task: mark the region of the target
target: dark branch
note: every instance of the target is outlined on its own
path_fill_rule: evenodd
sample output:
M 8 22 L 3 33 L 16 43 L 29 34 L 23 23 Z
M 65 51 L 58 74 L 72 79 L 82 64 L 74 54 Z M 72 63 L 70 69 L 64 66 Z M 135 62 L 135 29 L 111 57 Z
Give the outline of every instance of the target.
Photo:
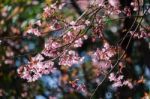
M 70 0 L 71 2 L 71 3 L 75 9 L 78 14 L 81 15 L 83 12 L 79 6 L 78 5 L 76 1 L 77 0 Z

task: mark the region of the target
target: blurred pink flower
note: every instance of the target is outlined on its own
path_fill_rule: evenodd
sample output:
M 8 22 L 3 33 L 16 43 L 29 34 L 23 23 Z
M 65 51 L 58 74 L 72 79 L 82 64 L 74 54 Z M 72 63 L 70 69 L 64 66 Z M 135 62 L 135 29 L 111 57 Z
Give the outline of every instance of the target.
M 50 61 L 46 61 L 42 62 L 43 58 L 44 59 L 41 55 L 38 55 L 36 56 L 32 58 L 31 57 L 31 62 L 28 63 L 28 64 L 24 66 L 20 66 L 17 71 L 20 77 L 27 80 L 28 82 L 32 82 L 37 80 L 44 74 L 49 74 L 50 72 L 54 72 L 52 71 L 56 69 L 53 67 L 54 63 L 53 62 L 49 60 Z
M 108 0 L 109 4 L 112 6 L 117 8 L 117 6 L 118 8 L 120 4 L 119 0 Z
M 44 56 L 54 57 L 58 56 L 60 52 L 59 53 L 58 48 L 62 45 L 58 43 L 59 42 L 53 41 L 50 37 L 45 43 L 44 48 L 42 52 L 42 54 L 46 55 Z
M 77 53 L 76 52 L 71 50 L 71 51 L 66 52 L 68 53 L 63 53 L 65 54 L 61 57 L 60 57 L 59 61 L 59 65 L 63 65 L 71 67 L 70 66 L 74 65 L 72 64 L 76 64 L 80 63 L 83 59 L 79 57 Z

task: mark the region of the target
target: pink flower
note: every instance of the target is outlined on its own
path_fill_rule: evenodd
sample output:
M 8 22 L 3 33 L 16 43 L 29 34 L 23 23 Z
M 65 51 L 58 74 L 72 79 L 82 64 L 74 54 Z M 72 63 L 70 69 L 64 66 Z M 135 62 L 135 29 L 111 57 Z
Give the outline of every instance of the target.
M 128 88 L 133 88 L 133 85 L 131 84 L 132 83 L 127 80 L 123 80 L 123 75 L 119 75 L 117 78 L 114 74 L 115 73 L 110 73 L 109 77 L 108 77 L 110 81 L 112 81 L 113 82 L 112 87 L 118 87 L 125 86 L 123 85 L 130 87 Z
M 32 57 L 32 61 L 40 61 L 44 60 L 44 57 L 40 54 L 38 54 L 34 57 Z
M 74 32 L 72 32 L 68 31 L 64 36 L 63 34 L 63 39 L 64 43 L 67 43 L 65 44 L 70 43 L 75 39 L 75 35 Z
M 43 62 L 42 67 L 41 73 L 44 74 L 49 74 L 50 72 L 54 72 L 55 69 L 57 69 L 53 67 L 54 63 L 55 62 L 49 61 L 45 62 Z
M 74 47 L 81 47 L 83 43 L 82 39 L 80 38 L 77 40 L 75 40 L 74 45 Z
M 123 85 L 127 85 L 129 88 L 133 88 L 133 85 L 131 84 L 132 83 L 127 80 L 123 82 Z
M 49 96 L 49 99 L 57 99 L 57 97 L 53 96 Z
M 59 65 L 62 65 L 69 66 L 69 67 L 73 65 L 73 64 L 77 64 L 80 63 L 83 59 L 79 57 L 77 53 L 76 52 L 71 50 L 72 51 L 69 51 L 62 56 L 59 60 Z
M 100 49 L 102 50 L 98 49 L 95 51 L 97 52 L 95 52 L 91 55 L 92 59 L 92 61 L 93 65 L 98 67 L 99 68 L 103 70 L 103 69 L 106 70 L 112 66 L 111 63 L 111 62 L 110 58 L 115 55 L 115 53 L 110 47 L 108 44 L 104 44 L 104 48 Z
M 53 41 L 50 37 L 46 42 L 44 47 L 44 51 L 43 49 L 42 54 L 46 55 L 44 56 L 54 57 L 58 56 L 60 53 L 58 50 L 58 48 L 62 45 L 58 43 L 59 42 Z
M 110 81 L 116 81 L 116 77 L 115 77 L 114 73 L 110 73 L 109 77 L 108 77 Z
M 76 22 L 75 21 L 71 21 L 70 24 L 70 25 L 75 26 Z
M 35 22 L 36 25 L 41 26 L 42 24 L 41 25 L 41 20 L 39 20 Z
M 97 6 L 104 6 L 104 0 L 99 0 L 99 4 L 98 2 L 99 5 Z
M 32 28 L 28 30 L 27 29 L 27 33 L 36 35 L 37 36 L 41 36 L 41 32 L 36 28 Z
M 19 76 L 24 79 L 25 79 L 29 82 L 35 81 L 36 80 L 42 76 L 37 70 L 37 68 L 32 64 L 27 64 L 29 65 L 19 67 L 18 72 Z
M 50 60 L 48 61 L 41 62 L 44 58 L 40 55 L 38 55 L 36 56 L 32 58 L 31 57 L 31 62 L 30 62 L 25 66 L 23 66 L 19 67 L 17 71 L 20 77 L 27 80 L 28 82 L 32 82 L 37 80 L 44 74 L 49 74 L 50 72 L 54 72 L 52 71 L 56 69 L 52 66 L 55 64 L 51 61 Z
M 122 82 L 118 81 L 119 82 L 114 82 L 112 85 L 112 87 L 119 87 L 123 86 Z
M 55 13 L 56 7 L 53 5 L 50 6 L 52 7 L 48 7 L 48 6 L 44 8 L 44 13 L 45 17 L 50 17 Z
M 122 80 L 124 76 L 123 75 L 119 75 L 118 79 L 117 77 L 117 81 L 118 81 Z
M 89 19 L 88 21 L 87 19 L 85 22 L 86 25 L 89 25 L 90 23 Z
M 119 7 L 120 3 L 119 0 L 108 0 L 109 4 L 114 7 Z
M 87 37 L 89 36 L 85 35 L 82 37 L 86 40 L 89 38 Z
M 138 3 L 134 1 L 135 2 L 131 2 L 131 6 L 135 8 L 133 8 L 134 11 L 138 11 Z

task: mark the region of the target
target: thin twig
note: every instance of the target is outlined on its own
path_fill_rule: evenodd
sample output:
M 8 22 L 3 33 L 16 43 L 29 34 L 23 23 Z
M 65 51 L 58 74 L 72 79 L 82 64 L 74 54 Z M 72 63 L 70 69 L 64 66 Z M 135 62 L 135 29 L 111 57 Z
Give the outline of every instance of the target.
M 145 12 L 139 23 L 135 29 L 127 44 L 127 45 L 123 53 L 114 65 L 108 73 L 109 74 L 105 75 L 105 77 L 103 79 L 98 85 L 92 94 L 90 98 L 91 99 L 93 99 L 93 97 L 96 92 L 100 86 L 106 79 L 112 71 L 113 71 L 120 61 L 124 56 L 126 52 L 125 50 L 127 50 L 131 41 L 131 40 L 133 37 L 136 30 L 137 30 L 141 23 L 145 14 L 146 14 L 149 8 L 145 11 Z

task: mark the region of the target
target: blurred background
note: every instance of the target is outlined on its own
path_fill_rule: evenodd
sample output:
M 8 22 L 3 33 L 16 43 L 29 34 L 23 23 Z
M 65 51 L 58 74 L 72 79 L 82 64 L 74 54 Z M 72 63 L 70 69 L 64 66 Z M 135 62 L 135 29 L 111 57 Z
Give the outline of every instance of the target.
M 70 68 L 62 67 L 54 73 L 52 74 L 42 76 L 38 81 L 30 83 L 18 77 L 17 73 L 17 69 L 19 66 L 27 63 L 29 58 L 35 55 L 42 50 L 42 47 L 44 42 L 43 38 L 34 36 L 26 38 L 23 33 L 26 31 L 27 26 L 41 18 L 41 14 L 45 6 L 50 4 L 56 0 L 0 0 L 0 99 L 89 99 L 89 96 L 84 92 L 80 90 L 75 90 L 72 88 L 70 88 L 70 85 L 66 83 L 75 79 L 79 79 L 77 84 L 82 85 L 84 82 L 87 92 L 93 92 L 97 84 L 103 77 L 96 77 L 97 70 L 93 68 L 90 61 L 90 56 L 86 55 L 86 51 L 92 49 L 90 48 L 101 46 L 100 40 L 93 44 L 90 38 L 84 42 L 84 46 L 78 49 L 77 50 L 81 56 L 85 56 L 85 63 L 82 65 L 75 65 Z M 107 80 L 105 81 L 95 94 L 94 99 L 150 99 L 150 38 L 142 38 L 140 39 L 133 39 L 127 51 L 128 60 L 124 63 L 126 68 L 122 71 L 124 75 L 132 80 L 134 86 L 133 90 L 127 87 L 122 87 L 114 90 L 111 86 L 111 82 Z M 129 29 L 135 18 L 127 18 L 122 21 L 112 21 L 108 19 L 104 32 L 107 39 L 108 39 L 109 43 L 114 44 L 121 38 L 125 35 L 124 29 Z M 68 3 L 66 7 L 63 11 L 65 15 L 69 18 L 73 19 L 81 15 L 88 5 L 92 0 L 62 0 Z M 146 32 L 150 33 L 150 16 L 148 13 L 144 18 L 143 24 L 146 28 Z M 127 0 L 123 1 L 121 3 L 121 7 L 130 6 L 131 0 Z M 124 49 L 129 39 L 128 36 L 123 43 L 121 47 Z M 143 8 L 149 6 L 149 0 L 143 0 L 144 4 Z M 71 82 L 72 85 L 74 82 Z

